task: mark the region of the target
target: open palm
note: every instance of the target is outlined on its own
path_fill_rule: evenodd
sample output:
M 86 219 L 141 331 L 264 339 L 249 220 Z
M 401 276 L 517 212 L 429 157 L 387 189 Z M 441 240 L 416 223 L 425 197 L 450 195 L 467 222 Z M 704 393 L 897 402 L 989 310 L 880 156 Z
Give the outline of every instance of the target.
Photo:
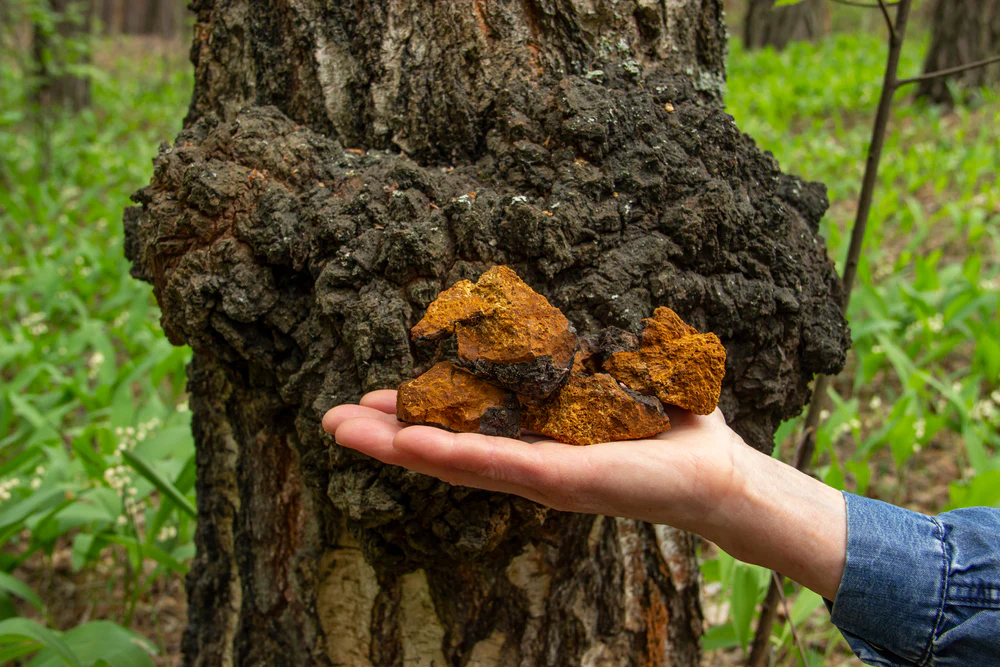
M 515 494 L 560 510 L 628 517 L 690 529 L 712 518 L 714 510 L 737 486 L 733 457 L 737 445 L 743 446 L 737 435 L 727 427 L 719 410 L 705 418 L 682 410 L 671 411 L 672 429 L 651 439 L 613 442 L 587 446 L 574 446 L 532 436 L 520 440 L 467 433 L 455 433 L 428 426 L 412 426 L 396 421 L 396 391 L 386 390 L 366 394 L 357 405 L 340 405 L 324 415 L 323 428 L 334 435 L 338 443 L 389 464 L 399 465 L 453 484 Z

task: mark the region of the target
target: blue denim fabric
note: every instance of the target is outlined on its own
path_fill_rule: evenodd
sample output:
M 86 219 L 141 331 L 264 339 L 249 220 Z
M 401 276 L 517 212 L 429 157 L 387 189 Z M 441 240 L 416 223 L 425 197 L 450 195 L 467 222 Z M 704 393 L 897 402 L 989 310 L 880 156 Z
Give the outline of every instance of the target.
M 931 517 L 881 502 L 846 493 L 848 534 L 846 569 L 831 610 L 831 619 L 864 663 L 889 666 L 912 665 L 959 666 L 1000 665 L 1000 509 L 974 508 L 956 510 Z

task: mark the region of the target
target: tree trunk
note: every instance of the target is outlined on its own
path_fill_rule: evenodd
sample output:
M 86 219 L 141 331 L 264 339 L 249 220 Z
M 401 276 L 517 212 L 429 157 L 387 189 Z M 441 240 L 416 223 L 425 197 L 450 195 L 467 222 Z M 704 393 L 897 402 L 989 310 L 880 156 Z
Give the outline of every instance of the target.
M 1000 54 L 1000 0 L 939 0 L 935 5 L 932 26 L 932 39 L 924 64 L 924 72 L 928 73 L 971 63 Z M 950 104 L 954 102 L 949 80 L 969 89 L 995 85 L 1000 81 L 1000 62 L 989 66 L 970 69 L 950 77 L 939 77 L 919 82 L 916 95 L 937 103 Z
M 79 43 L 89 41 L 93 5 L 90 0 L 48 0 L 48 9 L 54 17 L 54 31 L 41 24 L 33 25 L 32 52 L 38 83 L 33 92 L 32 101 L 38 105 L 42 114 L 52 107 L 66 108 L 77 111 L 90 105 L 90 81 L 88 77 L 71 75 L 64 71 L 68 65 L 89 63 L 89 46 L 80 57 Z
M 775 0 L 749 0 L 743 26 L 743 42 L 747 49 L 759 49 L 769 45 L 781 51 L 790 41 L 807 40 L 814 40 L 822 34 L 825 8 L 825 0 L 805 0 L 794 5 L 774 7 Z
M 841 368 L 849 335 L 838 307 L 839 283 L 816 228 L 827 205 L 824 187 L 781 175 L 774 160 L 741 134 L 721 106 L 726 34 L 720 1 L 523 0 L 417 3 L 365 0 L 348 4 L 301 0 L 279 3 L 195 0 L 194 95 L 184 129 L 172 147 L 161 147 L 151 185 L 139 191 L 125 217 L 127 251 L 136 277 L 153 283 L 169 340 L 195 349 L 189 372 L 198 468 L 198 553 L 188 579 L 190 619 L 183 646 L 188 665 L 697 665 L 701 622 L 694 538 L 671 529 L 625 520 L 553 512 L 519 498 L 454 487 L 338 448 L 319 426 L 324 411 L 376 388 L 393 387 L 452 353 L 447 343 L 431 348 L 413 346 L 407 333 L 442 287 L 507 263 L 569 316 L 581 333 L 612 324 L 633 329 L 659 305 L 670 305 L 697 327 L 717 332 L 729 350 L 722 411 L 748 442 L 767 452 L 777 423 L 801 410 L 812 374 Z

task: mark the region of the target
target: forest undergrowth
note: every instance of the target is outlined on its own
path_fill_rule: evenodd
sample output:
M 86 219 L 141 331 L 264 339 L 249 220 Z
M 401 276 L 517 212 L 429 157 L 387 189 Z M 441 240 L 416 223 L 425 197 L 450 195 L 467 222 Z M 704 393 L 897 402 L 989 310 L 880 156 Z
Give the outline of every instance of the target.
M 147 183 L 157 145 L 178 134 L 193 81 L 184 45 L 118 37 L 99 45 L 91 109 L 37 123 L 17 101 L 23 84 L 14 73 L 0 79 L 0 333 L 0 634 L 22 637 L 0 645 L 0 664 L 24 658 L 36 665 L 72 664 L 65 651 L 87 666 L 114 650 L 120 664 L 179 664 L 179 641 L 184 622 L 183 576 L 194 553 L 194 453 L 184 387 L 188 350 L 170 346 L 159 327 L 159 314 L 149 286 L 132 279 L 122 249 L 122 214 L 130 193 Z M 1000 321 L 1000 96 L 986 91 L 974 104 L 949 110 L 916 103 L 903 92 L 897 98 L 850 315 L 854 344 L 847 369 L 833 383 L 829 412 L 818 433 L 815 473 L 831 485 L 928 512 L 975 504 L 1000 504 Z M 843 262 L 884 62 L 882 37 L 861 31 L 833 35 L 816 44 L 794 44 L 784 52 L 746 52 L 735 42 L 730 49 L 727 104 L 737 123 L 790 172 L 828 184 L 832 206 L 822 226 L 833 258 Z M 733 664 L 741 658 L 767 585 L 767 571 L 737 562 L 707 544 L 703 550 L 706 619 L 705 664 Z M 812 665 L 855 664 L 815 594 L 786 584 L 790 612 Z M 782 665 L 801 664 L 784 618 L 772 635 Z M 790 460 L 798 437 L 799 419 L 780 429 L 775 455 Z M 918 73 L 923 45 L 916 38 L 904 54 L 901 72 Z

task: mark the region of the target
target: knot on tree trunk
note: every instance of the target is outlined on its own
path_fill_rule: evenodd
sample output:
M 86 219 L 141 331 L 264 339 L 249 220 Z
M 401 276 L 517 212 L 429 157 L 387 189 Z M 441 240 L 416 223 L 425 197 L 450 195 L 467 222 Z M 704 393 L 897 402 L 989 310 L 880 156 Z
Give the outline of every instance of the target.
M 771 155 L 759 151 L 723 111 L 701 104 L 687 79 L 669 76 L 637 88 L 611 71 L 602 82 L 569 76 L 542 90 L 529 83 L 513 84 L 498 100 L 486 140 L 487 154 L 475 163 L 448 168 L 423 166 L 398 153 L 353 151 L 290 120 L 273 107 L 247 108 L 229 123 L 204 117 L 159 152 L 151 185 L 139 191 L 126 217 L 127 251 L 135 276 L 153 283 L 169 339 L 224 361 L 243 382 L 272 390 L 299 415 L 297 438 L 305 452 L 323 452 L 331 443 L 318 428 L 322 412 L 367 390 L 394 386 L 454 353 L 444 344 L 436 348 L 414 347 L 407 333 L 440 290 L 496 264 L 509 264 L 571 319 L 582 334 L 612 325 L 632 330 L 659 305 L 668 305 L 701 330 L 715 331 L 727 347 L 728 361 L 721 405 L 730 423 L 755 447 L 768 451 L 777 424 L 802 408 L 813 372 L 836 373 L 844 362 L 848 332 L 837 305 L 838 281 L 815 229 L 827 203 L 823 187 L 781 175 Z M 364 544 L 382 557 L 432 562 L 482 558 L 537 526 L 542 515 L 527 502 L 442 485 L 335 448 L 329 457 L 313 457 L 332 503 L 370 536 Z M 466 515 L 461 523 L 448 518 L 461 498 Z

